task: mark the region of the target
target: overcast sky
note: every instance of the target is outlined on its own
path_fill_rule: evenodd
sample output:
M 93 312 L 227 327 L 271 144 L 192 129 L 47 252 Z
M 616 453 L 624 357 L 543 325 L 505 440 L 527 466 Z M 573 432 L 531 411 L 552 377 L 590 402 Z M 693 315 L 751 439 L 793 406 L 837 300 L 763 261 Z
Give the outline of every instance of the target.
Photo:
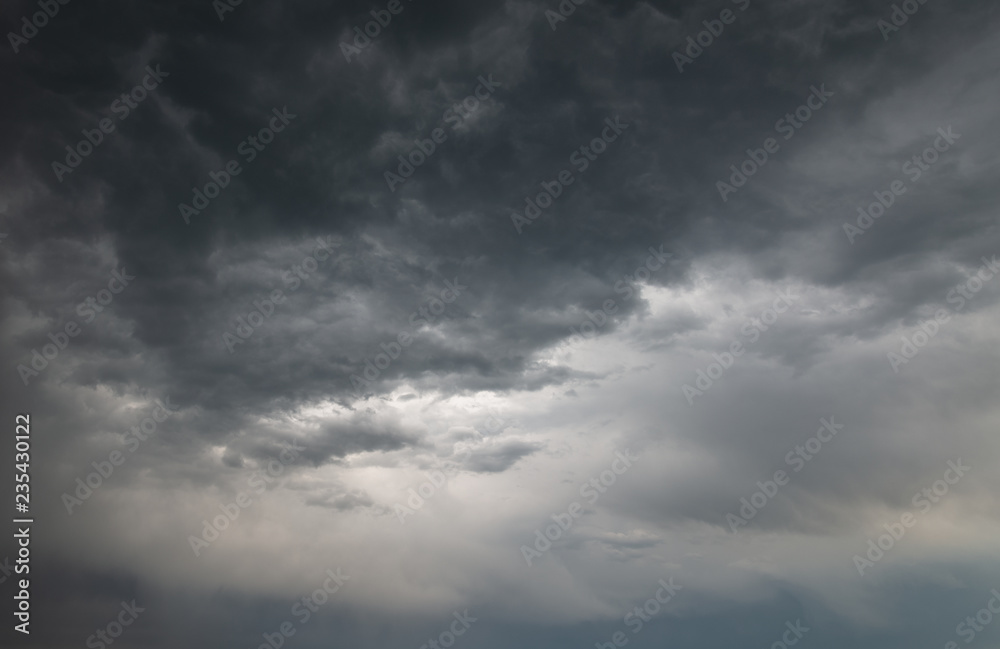
M 5 646 L 53 648 L 80 646 L 191 647 L 562 649 L 595 647 L 889 649 L 1000 647 L 1000 561 L 1000 372 L 1000 229 L 996 212 L 1000 194 L 1000 19 L 994 1 L 828 0 L 364 2 L 282 1 L 69 2 L 12 0 L 0 6 L 5 42 L 0 49 L 0 358 L 6 494 L 14 493 L 14 415 L 31 414 L 31 636 L 2 627 Z M 1 557 L 17 555 L 8 522 Z M 16 577 L 5 566 L 3 593 L 9 603 Z

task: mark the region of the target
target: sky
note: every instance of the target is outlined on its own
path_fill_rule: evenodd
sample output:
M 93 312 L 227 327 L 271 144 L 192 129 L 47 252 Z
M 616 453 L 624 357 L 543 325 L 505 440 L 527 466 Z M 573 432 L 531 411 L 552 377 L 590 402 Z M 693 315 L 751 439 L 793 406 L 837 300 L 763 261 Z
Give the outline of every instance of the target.
M 0 416 L 11 433 L 0 449 L 6 495 L 30 495 L 28 528 L 4 521 L 0 581 L 8 612 L 0 636 L 8 647 L 477 648 L 862 649 L 1000 647 L 1000 437 L 1000 231 L 996 210 L 1000 195 L 1000 18 L 994 2 L 929 0 L 481 1 L 176 0 L 172 2 L 13 0 L 1 6 L 0 80 Z M 17 415 L 30 417 L 27 459 L 15 444 Z

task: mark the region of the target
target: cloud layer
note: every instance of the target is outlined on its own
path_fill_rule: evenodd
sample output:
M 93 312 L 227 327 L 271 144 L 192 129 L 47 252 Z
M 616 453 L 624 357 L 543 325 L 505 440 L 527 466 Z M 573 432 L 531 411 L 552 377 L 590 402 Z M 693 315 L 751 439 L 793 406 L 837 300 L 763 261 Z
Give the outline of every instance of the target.
M 22 34 L 39 4 L 17 1 L 0 7 L 10 46 L 0 55 L 7 91 L 0 126 L 0 287 L 3 414 L 32 413 L 32 635 L 3 631 L 10 647 L 84 644 L 134 598 L 144 610 L 119 641 L 137 647 L 257 646 L 288 623 L 287 646 L 422 646 L 441 637 L 465 611 L 475 619 L 454 643 L 487 648 L 605 646 L 619 633 L 634 647 L 788 646 L 793 638 L 815 647 L 965 644 L 973 618 L 1000 586 L 997 413 L 1000 228 L 998 224 L 998 20 L 993 3 L 769 2 L 542 2 L 221 2 L 63 4 L 30 38 Z M 972 638 L 985 647 L 998 632 L 982 620 Z M 665 604 L 656 595 L 669 578 L 681 587 Z M 330 593 L 327 569 L 350 576 Z

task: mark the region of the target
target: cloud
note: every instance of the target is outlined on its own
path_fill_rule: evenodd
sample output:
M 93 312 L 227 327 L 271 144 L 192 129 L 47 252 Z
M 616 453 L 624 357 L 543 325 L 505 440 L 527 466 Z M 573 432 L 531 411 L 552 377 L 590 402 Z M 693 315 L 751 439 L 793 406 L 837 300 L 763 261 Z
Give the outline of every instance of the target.
M 684 588 L 633 644 L 692 646 L 773 645 L 787 620 L 804 619 L 813 645 L 907 646 L 929 637 L 948 642 L 958 621 L 979 610 L 996 582 L 996 387 L 998 286 L 979 271 L 1000 249 L 996 216 L 996 16 L 991 3 L 923 4 L 886 40 L 878 28 L 894 8 L 871 0 L 751 2 L 584 2 L 553 31 L 546 16 L 559 2 L 408 2 L 358 56 L 346 61 L 342 49 L 386 6 L 352 2 L 242 3 L 220 21 L 212 3 L 65 5 L 21 49 L 2 54 L 8 100 L 0 110 L 0 230 L 0 364 L 5 416 L 32 413 L 32 511 L 48 530 L 32 539 L 32 603 L 43 645 L 82 643 L 133 596 L 149 610 L 121 640 L 138 647 L 256 645 L 292 618 L 298 646 L 424 644 L 460 609 L 482 618 L 461 641 L 479 646 L 575 646 L 604 642 L 672 575 Z M 863 576 L 853 562 L 960 458 L 974 468 Z M 301 626 L 291 609 L 340 565 L 353 579 Z M 242 492 L 254 501 L 200 557 L 188 541 Z M 116 450 L 129 456 L 70 517 L 61 500 Z M 383 174 L 438 128 L 448 136 L 393 192 Z M 724 202 L 716 186 L 771 136 L 780 147 Z M 529 568 L 520 550 L 577 501 L 575 523 Z M 566 169 L 575 180 L 518 235 L 510 220 Z M 122 120 L 110 107 L 156 64 L 170 75 Z M 725 8 L 739 13 L 680 74 L 674 60 Z M 844 228 L 898 179 L 907 189 L 852 242 Z M 243 169 L 187 224 L 179 212 L 233 160 Z M 106 118 L 116 127 L 61 181 L 52 170 Z M 781 471 L 791 479 L 734 533 L 727 520 Z M 157 398 L 180 408 L 132 452 L 126 433 L 150 416 Z M 942 308 L 951 316 L 901 368 L 888 362 Z M 786 139 L 778 128 L 823 84 L 833 95 Z M 252 481 L 291 444 L 303 449 L 261 493 Z M 947 127 L 962 135 L 916 176 L 917 161 Z M 40 10 L 37 2 L 17 1 L 0 9 L 9 31 Z M 435 489 L 401 526 L 393 508 L 427 483 Z M 830 416 L 846 427 L 814 454 L 804 446 Z M 626 448 L 641 459 L 607 486 L 601 477 Z M 483 76 L 500 83 L 474 110 L 461 108 Z M 260 131 L 283 108 L 297 116 L 271 139 Z M 608 118 L 630 125 L 596 156 Z M 116 271 L 135 277 L 118 293 L 110 282 Z M 779 314 L 775 299 L 795 295 Z

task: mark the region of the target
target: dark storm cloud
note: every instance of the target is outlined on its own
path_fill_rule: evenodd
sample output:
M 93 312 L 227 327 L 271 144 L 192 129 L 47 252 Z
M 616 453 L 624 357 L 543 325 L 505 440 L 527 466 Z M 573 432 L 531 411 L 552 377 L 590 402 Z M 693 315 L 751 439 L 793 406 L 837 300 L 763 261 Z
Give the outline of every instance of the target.
M 408 444 L 412 444 L 414 440 L 393 431 L 372 430 L 363 428 L 359 430 L 346 430 L 337 426 L 332 426 L 322 432 L 319 440 L 310 440 L 312 452 L 308 451 L 303 455 L 307 460 L 317 463 L 323 462 L 329 458 L 341 458 L 350 453 L 396 450 Z
M 290 58 L 308 49 L 309 29 L 295 51 L 265 58 L 259 48 L 240 53 L 241 65 L 230 65 L 236 55 L 229 35 L 217 41 L 206 39 L 209 52 L 199 53 L 198 65 L 194 64 L 196 46 L 185 39 L 159 39 L 153 34 L 144 44 L 152 61 L 161 50 L 165 69 L 172 67 L 170 82 L 161 89 L 165 106 L 149 103 L 140 107 L 126 125 L 137 130 L 134 135 L 149 143 L 151 138 L 163 138 L 140 151 L 159 151 L 155 169 L 146 166 L 155 161 L 132 160 L 126 167 L 159 187 L 180 185 L 172 196 L 164 196 L 154 211 L 163 218 L 144 219 L 142 228 L 130 228 L 135 234 L 120 239 L 119 255 L 149 279 L 144 290 L 149 296 L 127 316 L 135 317 L 138 333 L 155 348 L 183 361 L 176 364 L 191 367 L 192 359 L 185 351 L 205 345 L 204 321 L 191 316 L 214 311 L 208 305 L 216 302 L 213 284 L 217 284 L 221 269 L 210 263 L 209 247 L 225 228 L 229 235 L 262 241 L 269 231 L 286 237 L 289 230 L 315 229 L 322 223 L 326 231 L 352 228 L 350 213 L 361 207 L 357 201 L 354 210 L 343 204 L 331 204 L 315 193 L 330 185 L 319 179 L 328 174 L 335 187 L 341 177 L 354 188 L 346 194 L 363 195 L 364 187 L 377 208 L 366 218 L 377 223 L 392 219 L 396 223 L 392 231 L 378 231 L 388 255 L 403 257 L 415 253 L 417 263 L 407 271 L 417 281 L 433 279 L 428 270 L 435 267 L 443 278 L 453 272 L 466 271 L 480 295 L 491 295 L 504 301 L 487 305 L 489 320 L 498 322 L 499 332 L 504 318 L 514 316 L 511 324 L 530 334 L 523 307 L 538 304 L 555 313 L 589 305 L 611 291 L 610 268 L 618 258 L 636 255 L 654 232 L 659 240 L 678 237 L 687 229 L 683 222 L 708 207 L 724 218 L 728 207 L 715 204 L 710 189 L 686 194 L 697 203 L 677 204 L 638 184 L 627 194 L 632 184 L 624 178 L 650 178 L 650 168 L 656 169 L 656 163 L 648 157 L 653 150 L 684 150 L 684 156 L 672 156 L 674 168 L 653 171 L 669 179 L 668 186 L 685 186 L 684 175 L 714 175 L 726 169 L 725 159 L 740 155 L 741 148 L 732 148 L 735 143 L 754 145 L 757 138 L 734 138 L 737 128 L 741 135 L 759 128 L 765 135 L 768 121 L 798 104 L 800 97 L 779 85 L 776 95 L 763 104 L 739 103 L 738 121 L 706 112 L 705 105 L 734 106 L 733 102 L 721 100 L 723 91 L 735 96 L 745 92 L 739 87 L 761 82 L 751 76 L 734 86 L 712 79 L 710 53 L 716 62 L 730 60 L 729 52 L 751 33 L 757 41 L 763 40 L 762 30 L 789 31 L 796 20 L 811 23 L 821 19 L 814 13 L 783 13 L 780 7 L 755 7 L 741 22 L 730 27 L 728 34 L 697 62 L 707 68 L 701 75 L 666 75 L 667 70 L 658 71 L 660 85 L 650 86 L 652 70 L 635 70 L 616 77 L 614 90 L 583 82 L 580 61 L 572 63 L 573 75 L 559 74 L 560 86 L 543 93 L 532 88 L 555 73 L 554 65 L 578 49 L 561 50 L 573 42 L 575 33 L 589 24 L 585 21 L 568 25 L 567 33 L 559 32 L 538 40 L 539 55 L 526 62 L 501 59 L 503 66 L 514 68 L 504 85 L 512 88 L 499 92 L 495 101 L 503 104 L 503 110 L 481 119 L 497 121 L 490 130 L 469 135 L 479 140 L 477 148 L 485 154 L 507 152 L 482 169 L 466 164 L 455 164 L 453 173 L 476 172 L 476 178 L 458 177 L 445 185 L 436 172 L 452 156 L 467 162 L 469 152 L 442 145 L 440 153 L 394 197 L 379 190 L 380 168 L 370 164 L 367 169 L 328 170 L 314 164 L 326 156 L 355 163 L 371 159 L 359 152 L 370 148 L 381 132 L 373 118 L 398 104 L 385 100 L 391 84 L 406 93 L 438 95 L 432 87 L 420 92 L 420 84 L 460 72 L 453 62 L 438 59 L 457 46 L 446 37 L 422 54 L 428 64 L 423 71 L 407 70 L 407 59 L 392 46 L 406 13 L 379 40 L 387 46 L 365 52 L 373 55 L 367 64 L 361 57 L 350 66 L 337 56 L 325 63 L 330 82 L 320 81 L 319 87 L 296 84 L 296 75 L 280 74 L 284 84 L 264 90 L 252 79 L 275 77 L 271 70 L 302 67 L 289 65 Z M 631 146 L 627 140 L 619 151 L 611 151 L 556 204 L 551 220 L 544 218 L 523 236 L 515 238 L 501 227 L 507 215 L 521 203 L 521 196 L 537 189 L 537 181 L 553 177 L 558 169 L 568 167 L 566 157 L 574 148 L 587 141 L 601 124 L 600 109 L 610 114 L 626 113 L 626 120 L 634 120 Z M 189 200 L 190 186 L 204 184 L 207 170 L 220 169 L 225 160 L 235 157 L 236 144 L 257 130 L 264 121 L 271 106 L 288 106 L 301 117 L 272 143 L 229 189 L 187 228 L 182 228 L 177 218 L 166 218 L 171 204 Z M 506 368 L 495 360 L 500 349 L 490 349 L 494 333 L 472 331 L 472 343 L 487 353 L 481 362 L 460 362 L 461 371 L 479 375 L 516 373 L 522 366 L 517 363 Z M 203 30 L 217 32 L 224 27 L 254 29 L 264 20 L 304 21 L 317 19 L 309 13 L 293 14 L 271 8 L 237 14 L 221 27 L 207 20 Z M 432 124 L 434 115 L 439 115 L 455 97 L 441 96 L 436 100 L 421 101 L 407 106 L 406 122 L 417 125 L 407 135 L 415 138 L 427 133 L 418 127 L 422 123 Z M 646 116 L 654 105 L 669 106 L 671 114 L 684 115 L 691 110 L 676 103 L 698 103 L 705 128 L 675 128 L 675 118 L 653 121 Z M 415 210 L 426 211 L 426 203 L 432 203 L 436 212 L 470 213 L 469 222 L 443 230 L 447 222 L 410 221 L 391 216 Z M 569 325 L 556 329 L 538 329 L 530 339 L 511 339 L 508 334 L 500 343 L 528 353 L 552 343 L 557 336 L 564 336 Z M 621 19 L 626 23 L 606 36 L 624 48 L 635 47 L 626 41 L 629 26 L 656 13 L 652 8 L 640 5 Z M 312 376 L 336 385 L 335 391 L 344 391 L 344 362 L 334 362 L 332 367 L 317 366 L 314 361 L 305 364 Z M 383 300 L 389 287 L 382 282 L 372 283 L 373 263 L 361 263 L 344 280 L 377 291 Z M 173 174 L 159 165 L 185 156 L 195 162 L 193 169 L 202 169 L 178 183 L 169 181 Z M 309 155 L 309 151 L 330 136 L 345 137 L 340 129 L 331 129 L 329 125 L 346 121 L 354 123 L 354 141 L 328 142 L 324 156 Z M 572 276 L 559 278 L 561 265 L 606 283 L 589 295 L 575 294 L 574 287 L 586 285 Z M 784 67 L 799 74 L 802 66 L 780 56 L 775 60 L 768 59 L 767 71 L 770 79 L 780 78 Z M 143 201 L 149 192 L 136 193 L 139 188 L 124 177 L 116 194 L 123 200 Z M 518 167 L 527 171 L 520 180 L 511 179 L 509 172 L 491 173 L 490 167 L 505 168 L 515 149 L 521 161 Z M 496 24 L 505 17 L 485 8 L 478 21 L 482 30 L 499 30 L 501 37 L 507 35 Z M 394 294 L 386 316 L 402 314 L 410 307 L 402 290 Z M 628 115 L 625 106 L 608 103 L 609 91 L 643 107 L 638 114 Z M 427 358 L 407 366 L 407 358 L 390 370 L 412 375 L 427 367 Z M 754 227 L 753 215 L 731 216 L 734 237 L 743 233 L 740 228 Z M 352 349 L 377 349 L 377 338 L 369 337 L 351 341 L 339 336 Z M 466 11 L 452 12 L 453 7 L 441 7 L 438 15 L 449 17 L 445 24 L 469 19 Z M 333 94 L 332 81 L 342 75 L 358 75 L 365 64 L 364 78 L 357 77 Z M 299 206 L 318 202 L 329 206 L 321 221 Z M 106 155 L 101 151 L 89 163 L 122 165 L 122 157 Z M 225 72 L 222 84 L 217 78 L 208 84 L 206 59 Z M 812 84 L 825 78 L 818 69 L 815 78 L 792 83 L 800 95 Z M 94 166 L 92 171 L 83 167 L 75 176 L 82 179 L 88 170 L 95 177 L 107 178 L 104 170 Z M 337 111 L 364 112 L 371 127 Z M 812 134 L 805 130 L 791 145 L 806 147 Z M 113 231 L 127 231 L 127 222 L 114 220 L 108 223 Z M 343 277 L 345 269 L 323 268 L 322 275 Z M 635 133 L 641 131 L 646 145 L 641 151 L 635 145 Z M 754 240 L 737 237 L 731 245 L 754 246 Z M 858 100 L 851 97 L 839 97 L 843 111 Z M 287 357 L 279 361 L 282 368 L 298 364 L 299 359 Z M 668 57 L 672 43 L 660 42 L 660 56 Z M 496 271 L 512 266 L 518 269 L 509 279 Z M 126 132 L 109 135 L 109 144 L 125 140 Z M 593 204 L 588 198 L 598 186 L 602 203 Z M 229 215 L 234 208 L 244 212 L 238 224 Z M 262 390 L 275 389 L 273 381 L 259 383 Z M 429 33 L 408 33 L 410 38 L 430 38 Z M 714 146 L 704 139 L 705 132 L 719 140 Z M 278 182 L 263 182 L 263 174 L 282 179 Z M 470 89 L 478 75 L 467 70 Z M 414 202 L 408 205 L 397 202 L 412 195 Z M 267 159 L 280 160 L 283 167 L 277 169 Z M 496 236 L 475 236 L 497 228 Z M 435 21 L 433 13 L 415 24 Z M 818 115 L 815 119 L 835 120 L 833 115 Z M 823 129 L 829 126 L 808 124 L 807 129 Z M 652 282 L 669 281 L 669 277 L 653 277 Z M 596 5 L 589 9 L 602 14 L 604 7 Z M 793 39 L 783 47 L 792 49 L 797 42 Z M 547 261 L 538 257 L 541 250 L 547 251 Z M 590 226 L 590 220 L 602 223 L 598 229 Z M 377 268 L 380 255 L 371 250 Z M 129 213 L 134 213 L 141 203 L 133 203 Z M 817 67 L 826 63 L 815 54 Z M 141 153 L 135 147 L 123 155 Z M 716 239 L 712 246 L 728 247 Z M 642 215 L 630 221 L 625 214 Z M 517 101 L 531 96 L 531 104 Z M 678 34 L 685 33 L 682 27 L 674 25 Z M 267 285 L 255 288 L 265 294 Z M 466 311 L 475 307 L 470 304 L 462 305 Z M 497 71 L 497 79 L 503 79 L 503 71 Z M 589 115 L 579 114 L 578 110 L 589 110 Z M 439 349 L 428 355 L 437 358 Z M 356 85 L 361 95 L 351 92 Z M 475 266 L 465 271 L 472 259 Z M 185 133 L 179 143 L 176 134 Z M 565 221 L 572 214 L 572 226 Z M 628 226 L 616 234 L 616 227 Z M 268 374 L 282 374 L 281 368 Z M 393 68 L 391 83 L 389 75 L 390 64 Z M 113 212 L 103 218 L 115 219 Z M 322 323 L 332 327 L 337 321 Z M 211 364 L 203 369 L 211 373 Z M 179 308 L 180 299 L 187 305 Z M 568 107 L 570 114 L 561 115 Z M 232 321 L 233 315 L 222 316 Z M 628 316 L 628 308 L 620 316 Z M 162 238 L 169 231 L 176 233 Z
M 515 442 L 511 442 L 494 449 L 476 451 L 471 454 L 466 464 L 467 469 L 474 472 L 501 472 L 506 470 L 519 460 L 539 450 L 537 445 Z

